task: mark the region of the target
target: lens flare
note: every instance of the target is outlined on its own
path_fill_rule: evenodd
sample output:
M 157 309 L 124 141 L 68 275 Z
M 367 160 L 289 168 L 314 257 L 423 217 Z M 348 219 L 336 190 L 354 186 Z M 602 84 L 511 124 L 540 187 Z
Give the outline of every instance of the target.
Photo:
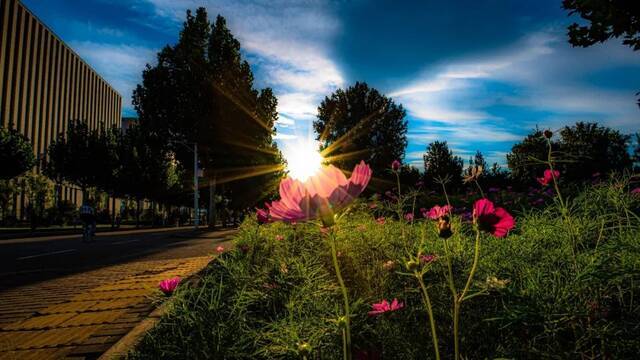
M 287 162 L 287 168 L 289 176 L 300 181 L 304 181 L 315 174 L 322 167 L 323 158 L 320 153 L 319 148 L 319 143 L 312 140 L 300 140 L 292 144 L 288 144 L 284 149 L 283 154 Z

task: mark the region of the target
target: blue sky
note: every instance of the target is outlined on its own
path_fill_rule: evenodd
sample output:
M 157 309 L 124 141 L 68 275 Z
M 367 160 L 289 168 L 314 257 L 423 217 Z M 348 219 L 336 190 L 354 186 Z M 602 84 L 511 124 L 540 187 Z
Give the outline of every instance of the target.
M 115 87 L 123 97 L 123 115 L 135 115 L 130 102 L 131 93 L 146 63 L 154 63 L 156 51 L 166 44 L 175 42 L 187 8 L 206 7 L 212 19 L 219 13 L 227 18 L 229 27 L 241 42 L 245 56 L 252 65 L 258 87 L 273 87 L 279 100 L 278 140 L 283 147 L 312 135 L 311 123 L 321 100 L 337 88 L 347 86 L 358 80 L 367 82 L 403 105 L 407 111 L 409 123 L 409 145 L 405 161 L 422 167 L 421 157 L 427 143 L 436 140 L 447 140 L 455 153 L 466 159 L 479 148 L 491 162 L 506 163 L 504 156 L 511 146 L 538 125 L 555 129 L 579 121 L 596 121 L 628 133 L 640 131 L 640 110 L 636 104 L 636 92 L 640 90 L 640 55 L 616 40 L 589 48 L 572 48 L 566 41 L 566 26 L 573 21 L 561 8 L 560 0 L 520 1 L 379 1 L 197 0 L 22 0 L 25 4 Z

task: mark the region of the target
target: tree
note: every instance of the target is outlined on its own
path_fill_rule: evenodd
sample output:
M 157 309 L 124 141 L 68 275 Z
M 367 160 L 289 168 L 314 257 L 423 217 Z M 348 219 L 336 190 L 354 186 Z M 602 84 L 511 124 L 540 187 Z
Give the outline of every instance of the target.
M 590 179 L 594 173 L 606 174 L 612 172 L 619 172 L 632 167 L 632 160 L 628 151 L 629 147 L 630 136 L 624 135 L 617 131 L 594 123 L 579 122 L 574 125 L 564 127 L 560 132 L 561 137 L 560 146 L 560 158 L 566 162 L 560 162 L 558 167 L 562 171 L 565 178 L 571 180 L 583 180 Z
M 640 133 L 635 133 L 634 136 L 634 145 L 633 150 L 632 159 L 634 163 L 634 171 L 640 171 Z
M 425 172 L 425 184 L 429 185 L 440 179 L 449 178 L 448 187 L 452 189 L 459 189 L 462 183 L 462 174 L 464 163 L 461 157 L 455 156 L 449 148 L 446 141 L 436 141 L 431 143 L 427 146 L 425 155 L 423 155 Z
M 83 202 L 86 198 L 86 190 L 90 187 L 96 187 L 104 191 L 113 190 L 111 186 L 117 161 L 115 154 L 115 140 L 111 132 L 104 130 L 90 130 L 86 122 L 75 120 L 69 122 L 66 133 L 61 133 L 52 143 L 48 149 L 48 160 L 45 166 L 45 174 L 59 184 L 66 182 L 79 186 L 83 193 Z
M 36 162 L 31 145 L 28 138 L 14 129 L 0 128 L 0 179 L 11 179 L 33 168 Z
M 281 176 L 281 156 L 273 139 L 275 122 L 277 118 L 277 101 L 270 88 L 256 90 L 253 86 L 253 76 L 249 64 L 242 59 L 240 44 L 233 36 L 222 16 L 218 16 L 214 24 L 210 24 L 204 8 L 198 8 L 194 16 L 189 10 L 177 44 L 163 48 L 158 54 L 158 63 L 154 66 L 148 65 L 143 74 L 143 80 L 133 93 L 134 104 L 139 116 L 139 126 L 147 133 L 156 136 L 174 155 L 186 183 L 193 177 L 193 153 L 183 145 L 198 143 L 199 161 L 205 170 L 205 176 L 217 182 L 228 182 L 232 193 L 239 198 L 250 190 L 259 193 L 276 190 L 265 188 Z M 250 200 L 255 203 L 259 198 L 255 197 Z
M 361 160 L 365 160 L 371 167 L 377 178 L 388 172 L 391 163 L 395 160 L 403 160 L 407 143 L 407 122 L 405 118 L 406 112 L 401 105 L 396 105 L 394 101 L 363 82 L 357 82 L 345 90 L 339 89 L 324 99 L 318 108 L 317 120 L 312 123 L 317 135 L 327 153 L 329 161 L 346 170 L 351 170 Z
M 597 43 L 601 43 L 613 38 L 618 38 L 623 37 L 623 44 L 627 45 L 635 51 L 640 50 L 640 2 L 633 0 L 563 0 L 563 8 L 569 11 L 569 14 L 577 14 L 589 23 L 586 25 L 581 25 L 577 23 L 571 24 L 568 29 L 569 42 L 574 46 L 588 47 Z M 637 104 L 640 106 L 640 97 Z
M 537 177 L 545 170 L 546 166 L 540 162 L 546 160 L 548 155 L 548 147 L 547 142 L 541 130 L 535 129 L 532 133 L 528 134 L 521 142 L 513 145 L 510 153 L 506 155 L 508 166 L 511 173 L 511 178 L 517 183 L 523 185 L 534 184 L 536 175 Z M 557 150 L 557 144 L 553 143 L 554 151 Z
M 631 47 L 635 50 L 640 50 L 640 5 L 637 1 L 629 0 L 563 0 L 563 8 L 569 11 L 569 14 L 577 14 L 589 23 L 588 25 L 582 25 L 575 23 L 571 24 L 568 28 L 569 42 L 575 46 L 587 47 L 599 42 L 604 42 L 611 38 L 616 38 L 623 37 L 623 43 Z
M 561 171 L 563 180 L 574 181 L 590 180 L 594 173 L 606 174 L 612 172 L 619 172 L 632 167 L 632 159 L 628 151 L 630 137 L 615 130 L 592 123 L 579 122 L 572 126 L 567 126 L 560 130 L 560 139 L 552 142 L 552 150 L 556 168 Z M 535 178 L 540 176 L 548 166 L 540 161 L 546 161 L 548 154 L 548 148 L 547 141 L 544 137 L 542 131 L 536 129 L 533 133 L 527 135 L 523 141 L 514 145 L 507 158 L 512 178 L 522 184 L 535 184 Z

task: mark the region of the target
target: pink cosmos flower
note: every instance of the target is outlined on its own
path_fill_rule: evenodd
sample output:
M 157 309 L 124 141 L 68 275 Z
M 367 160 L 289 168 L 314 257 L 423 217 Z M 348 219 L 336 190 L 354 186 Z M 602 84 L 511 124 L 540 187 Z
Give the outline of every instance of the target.
M 394 160 L 391 165 L 392 170 L 394 171 L 398 171 L 399 170 L 401 166 L 401 162 L 398 160 Z
M 386 221 L 384 217 L 380 217 L 376 219 L 376 222 L 381 225 L 384 225 Z
M 293 221 L 302 221 L 320 218 L 324 221 L 331 223 L 333 219 L 333 213 L 351 203 L 367 186 L 372 174 L 372 169 L 362 160 L 354 169 L 350 179 L 346 178 L 342 171 L 332 165 L 325 166 L 315 175 L 303 182 L 288 177 L 281 181 L 279 191 L 281 199 L 273 202 L 267 206 L 273 220 L 292 222 Z
M 489 199 L 484 198 L 475 202 L 473 213 L 474 220 L 482 230 L 489 232 L 497 237 L 505 237 L 508 233 L 515 225 L 515 220 L 505 209 L 498 207 L 494 207 L 494 205 Z
M 217 249 L 215 249 L 218 254 L 220 254 L 224 252 L 225 250 L 226 249 L 222 246 L 220 245 L 215 248 Z
M 413 213 L 406 213 L 404 216 L 405 220 L 409 222 L 413 221 L 414 217 Z
M 557 179 L 559 178 L 560 174 L 561 173 L 557 170 L 553 170 L 553 172 L 549 169 L 545 169 L 544 173 L 542 178 L 537 178 L 537 180 L 541 185 L 545 186 L 549 184 L 554 178 Z
M 368 316 L 377 316 L 382 314 L 388 312 L 396 311 L 404 308 L 404 304 L 395 299 L 390 303 L 385 299 L 383 299 L 382 302 L 372 304 L 372 310 L 368 312 Z
M 420 255 L 419 260 L 421 264 L 427 264 L 431 263 L 437 259 L 436 255 Z
M 166 295 L 169 295 L 173 293 L 177 287 L 181 280 L 181 278 L 179 277 L 173 277 L 173 278 L 162 280 L 158 285 L 159 289 Z
M 422 214 L 424 215 L 424 216 L 434 220 L 436 220 L 443 217 L 448 215 L 451 212 L 452 208 L 450 205 L 446 205 L 442 206 L 437 205 L 433 207 L 427 212 Z
M 638 188 L 634 188 L 630 193 L 635 196 L 640 196 L 640 187 L 636 187 Z
M 256 211 L 257 221 L 262 224 L 270 222 L 269 210 L 268 209 L 264 209 L 256 208 Z

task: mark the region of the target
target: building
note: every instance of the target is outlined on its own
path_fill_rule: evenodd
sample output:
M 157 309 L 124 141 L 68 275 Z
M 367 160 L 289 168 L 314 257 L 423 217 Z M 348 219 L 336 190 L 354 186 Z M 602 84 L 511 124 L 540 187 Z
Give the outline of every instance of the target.
M 133 126 L 138 123 L 138 118 L 134 117 L 122 117 L 121 123 L 121 127 L 122 131 L 126 131 L 132 126 Z
M 38 159 L 42 158 L 51 142 L 60 133 L 65 131 L 70 120 L 78 119 L 87 121 L 92 129 L 103 127 L 120 126 L 122 96 L 18 0 L 0 0 L 0 125 L 17 129 L 29 138 L 33 146 L 34 153 Z M 77 203 L 81 200 L 78 189 L 66 186 L 61 196 L 65 199 Z M 23 208 L 24 195 L 17 199 L 18 208 Z

